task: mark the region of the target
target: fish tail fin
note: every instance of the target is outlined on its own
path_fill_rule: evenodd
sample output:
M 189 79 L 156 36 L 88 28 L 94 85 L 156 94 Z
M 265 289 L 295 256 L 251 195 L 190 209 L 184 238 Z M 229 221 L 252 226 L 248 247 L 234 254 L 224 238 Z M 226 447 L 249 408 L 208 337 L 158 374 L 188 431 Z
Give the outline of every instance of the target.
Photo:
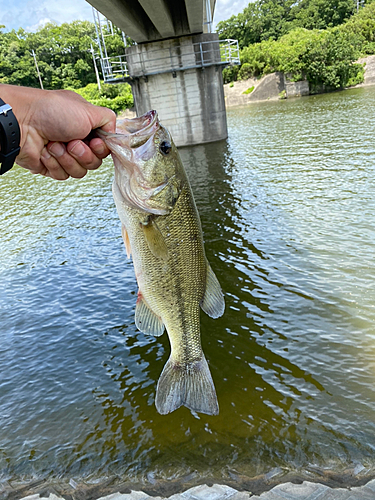
M 214 385 L 207 362 L 202 353 L 202 358 L 196 361 L 185 364 L 179 363 L 170 358 L 166 364 L 158 381 L 155 404 L 157 411 L 161 414 L 168 414 L 183 405 L 194 411 L 211 415 L 217 415 L 219 412 L 218 402 Z

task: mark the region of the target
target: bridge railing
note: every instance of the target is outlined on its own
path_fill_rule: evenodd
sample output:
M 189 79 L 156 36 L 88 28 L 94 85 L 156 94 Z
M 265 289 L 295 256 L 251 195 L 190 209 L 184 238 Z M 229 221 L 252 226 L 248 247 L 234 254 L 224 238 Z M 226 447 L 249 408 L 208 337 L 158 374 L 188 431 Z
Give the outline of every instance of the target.
M 184 43 L 177 46 L 171 46 L 152 48 L 142 45 L 137 45 L 137 51 L 130 52 L 126 55 L 101 58 L 101 65 L 105 83 L 115 83 L 121 81 L 126 81 L 132 78 L 136 78 L 165 73 L 172 73 L 175 77 L 177 72 L 184 71 L 195 68 L 203 68 L 211 66 L 221 66 L 236 65 L 240 64 L 239 48 L 237 40 L 228 39 L 224 40 L 205 41 L 194 43 Z
M 104 83 L 114 83 L 129 78 L 129 74 L 128 67 L 126 59 L 126 55 L 118 55 L 120 56 L 104 57 L 100 59 L 100 60 Z

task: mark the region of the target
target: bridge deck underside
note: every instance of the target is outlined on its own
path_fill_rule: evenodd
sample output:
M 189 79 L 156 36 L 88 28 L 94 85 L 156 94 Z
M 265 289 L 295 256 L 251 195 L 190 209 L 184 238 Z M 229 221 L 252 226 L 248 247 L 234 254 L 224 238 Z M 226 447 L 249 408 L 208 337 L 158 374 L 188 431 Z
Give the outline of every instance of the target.
M 88 0 L 89 3 L 135 41 L 141 43 L 205 32 L 205 25 L 211 20 L 216 0 L 174 0 Z M 207 14 L 207 10 L 212 11 Z

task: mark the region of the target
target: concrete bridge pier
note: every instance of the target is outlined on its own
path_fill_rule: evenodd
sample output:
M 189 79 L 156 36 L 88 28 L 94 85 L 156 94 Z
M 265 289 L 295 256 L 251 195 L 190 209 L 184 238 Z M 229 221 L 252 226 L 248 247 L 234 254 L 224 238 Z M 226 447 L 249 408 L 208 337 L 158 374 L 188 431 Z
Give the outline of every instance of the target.
M 216 33 L 197 34 L 136 45 L 127 48 L 126 53 L 129 74 L 133 92 L 137 117 L 154 108 L 158 113 L 162 124 L 170 131 L 176 146 L 182 146 L 217 141 L 227 138 L 227 128 L 222 73 L 224 48 L 220 44 Z

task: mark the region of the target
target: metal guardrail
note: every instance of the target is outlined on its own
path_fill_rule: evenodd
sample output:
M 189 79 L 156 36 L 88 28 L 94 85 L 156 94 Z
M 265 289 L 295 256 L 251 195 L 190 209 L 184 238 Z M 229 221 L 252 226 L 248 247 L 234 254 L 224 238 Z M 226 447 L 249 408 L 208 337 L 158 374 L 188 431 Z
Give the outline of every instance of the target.
M 106 57 L 102 57 L 100 61 L 105 83 L 114 83 L 128 80 L 132 78 L 136 78 L 165 73 L 174 73 L 195 68 L 203 68 L 211 66 L 221 66 L 236 65 L 240 64 L 239 48 L 237 40 L 227 39 L 228 40 L 200 42 L 181 47 L 178 54 L 170 49 L 161 49 L 159 48 L 145 52 L 140 51 L 135 54 Z M 131 60 L 132 74 L 129 73 L 128 63 L 127 58 Z
M 129 77 L 128 67 L 126 59 L 126 55 L 119 55 L 121 56 L 104 57 L 100 59 L 100 61 L 104 83 L 110 83 L 113 81 L 122 80 Z

